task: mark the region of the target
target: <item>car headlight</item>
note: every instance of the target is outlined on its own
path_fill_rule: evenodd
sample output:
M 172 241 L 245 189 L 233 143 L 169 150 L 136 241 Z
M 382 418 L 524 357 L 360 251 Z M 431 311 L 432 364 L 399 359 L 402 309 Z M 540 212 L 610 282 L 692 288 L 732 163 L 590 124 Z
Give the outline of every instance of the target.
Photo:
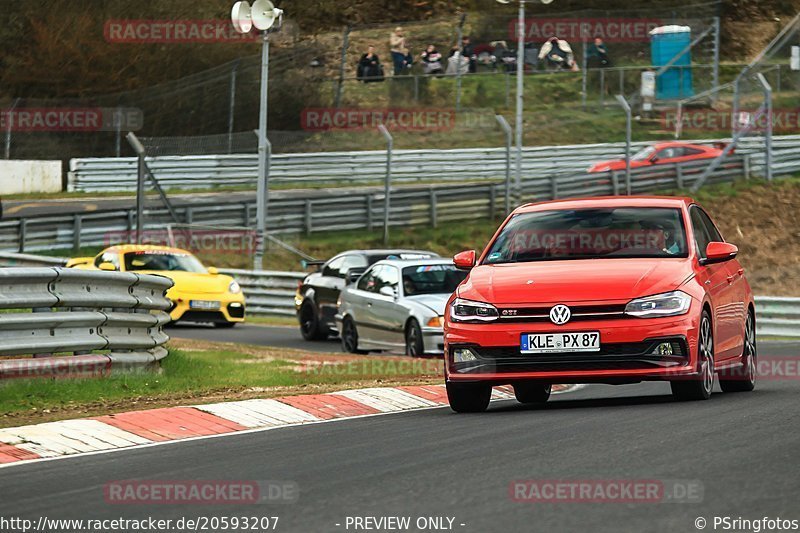
M 228 291 L 233 294 L 237 294 L 241 292 L 241 288 L 239 284 L 235 281 L 231 281 L 230 285 L 229 283 Z
M 665 293 L 633 300 L 628 303 L 625 309 L 625 314 L 637 317 L 644 318 L 675 316 L 685 314 L 689 310 L 691 303 L 691 297 L 687 294 L 681 291 L 672 291 L 674 292 Z
M 456 298 L 453 302 L 450 308 L 450 318 L 455 322 L 487 322 L 497 320 L 499 316 L 497 308 L 492 305 L 487 303 Z

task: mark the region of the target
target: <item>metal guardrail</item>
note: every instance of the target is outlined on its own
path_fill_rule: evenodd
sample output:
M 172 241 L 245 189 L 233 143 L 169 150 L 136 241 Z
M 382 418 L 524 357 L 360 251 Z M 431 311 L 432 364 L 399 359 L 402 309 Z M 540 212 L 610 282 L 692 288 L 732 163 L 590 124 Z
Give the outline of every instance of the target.
M 101 246 L 124 239 L 135 227 L 135 209 L 102 211 L 64 216 L 48 216 L 26 219 L 11 219 L 0 223 L 0 250 L 21 252 L 55 249 L 78 249 L 83 246 Z M 459 183 L 397 188 L 392 190 L 389 222 L 392 227 L 427 224 L 435 227 L 440 222 L 465 220 L 477 217 L 496 218 L 505 216 L 505 184 L 500 180 L 488 180 L 484 183 Z M 363 229 L 371 230 L 383 226 L 384 192 L 375 188 L 352 191 L 338 197 L 298 197 L 270 201 L 267 226 L 273 233 L 289 233 Z M 599 173 L 542 174 L 522 181 L 521 201 L 540 201 L 560 198 L 624 194 L 626 188 L 624 170 Z M 631 187 L 634 194 L 690 187 L 706 167 L 707 161 L 698 161 L 675 165 L 660 165 L 632 170 Z M 225 203 L 216 201 L 175 208 L 178 216 L 195 224 L 217 227 L 254 227 L 255 203 Z M 749 177 L 752 165 L 749 155 L 734 155 L 713 173 L 709 183 L 726 182 Z M 164 207 L 145 210 L 146 229 L 162 229 L 172 222 L 171 214 Z M 795 164 L 800 168 L 800 158 Z
M 270 182 L 274 184 L 309 184 L 328 185 L 336 183 L 351 185 L 382 181 L 384 176 L 386 159 L 385 151 L 358 151 L 299 154 L 275 154 L 271 157 Z M 397 182 L 502 179 L 506 169 L 506 148 L 502 147 L 446 150 L 393 150 L 392 181 Z M 198 189 L 225 186 L 255 185 L 257 173 L 257 154 L 241 154 L 237 155 L 172 156 L 147 158 L 148 165 L 163 188 L 185 188 Z M 591 161 L 624 158 L 625 143 L 600 144 L 530 147 L 523 149 L 523 176 L 529 178 L 544 174 L 584 172 Z M 89 158 L 71 160 L 68 176 L 68 191 L 135 191 L 137 158 Z M 763 137 L 742 138 L 738 153 L 763 152 Z M 800 149 L 800 136 L 774 137 L 774 149 Z M 705 144 L 729 141 L 730 138 L 690 141 Z M 638 142 L 631 144 L 636 150 L 652 142 Z
M 762 336 L 800 338 L 800 298 L 774 297 L 763 297 L 756 297 L 757 323 L 757 333 Z
M 150 366 L 166 356 L 167 352 L 163 346 L 169 338 L 161 329 L 170 319 L 166 311 L 172 303 L 164 296 L 173 283 L 170 279 L 153 275 L 43 267 L 39 268 L 0 268 L 0 311 L 0 332 L 2 339 L 0 346 L 0 378 L 76 375 L 105 375 L 112 370 L 124 370 Z
M 247 313 L 256 315 L 295 316 L 294 298 L 298 283 L 304 279 L 307 274 L 299 272 L 271 271 L 255 271 L 231 269 L 220 269 L 221 273 L 233 276 L 241 286 L 246 299 Z

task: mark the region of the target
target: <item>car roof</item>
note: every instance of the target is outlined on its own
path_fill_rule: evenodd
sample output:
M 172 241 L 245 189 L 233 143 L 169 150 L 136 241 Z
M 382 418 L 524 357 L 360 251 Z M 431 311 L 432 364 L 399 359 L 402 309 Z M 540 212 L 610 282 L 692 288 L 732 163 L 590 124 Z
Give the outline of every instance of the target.
M 662 142 L 653 143 L 651 146 L 657 149 L 667 148 L 672 147 L 690 147 L 702 149 L 709 149 L 710 147 L 705 145 L 693 143 L 684 142 L 680 141 L 666 141 Z
M 602 197 L 574 198 L 526 204 L 515 209 L 514 213 L 522 213 L 552 210 L 561 210 L 628 207 L 675 208 L 679 209 L 696 203 L 692 198 L 686 197 L 664 196 L 608 196 Z
M 169 252 L 180 254 L 187 254 L 191 255 L 191 252 L 180 248 L 157 245 L 150 245 L 144 244 L 140 245 L 134 244 L 122 244 L 118 245 L 115 245 L 105 249 L 103 252 L 115 252 L 122 253 L 146 251 Z
M 453 259 L 437 258 L 433 258 L 431 259 L 417 259 L 413 260 L 393 259 L 385 259 L 377 262 L 374 264 L 387 264 L 399 267 L 400 268 L 417 266 L 440 265 L 453 265 Z
M 439 255 L 434 252 L 426 250 L 410 249 L 360 249 L 356 250 L 348 250 L 335 255 L 334 258 L 344 255 L 354 255 L 377 256 L 384 256 L 406 254 L 428 254 L 434 257 L 439 257 Z

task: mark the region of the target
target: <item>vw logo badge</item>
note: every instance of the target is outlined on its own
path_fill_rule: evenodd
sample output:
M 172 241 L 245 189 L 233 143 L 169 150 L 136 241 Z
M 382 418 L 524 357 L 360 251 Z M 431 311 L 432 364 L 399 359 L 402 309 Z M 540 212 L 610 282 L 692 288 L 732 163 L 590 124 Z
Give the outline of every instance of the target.
M 570 320 L 571 316 L 571 312 L 569 308 L 564 305 L 560 304 L 551 308 L 549 315 L 550 319 L 554 324 L 558 325 L 562 325 L 566 323 Z

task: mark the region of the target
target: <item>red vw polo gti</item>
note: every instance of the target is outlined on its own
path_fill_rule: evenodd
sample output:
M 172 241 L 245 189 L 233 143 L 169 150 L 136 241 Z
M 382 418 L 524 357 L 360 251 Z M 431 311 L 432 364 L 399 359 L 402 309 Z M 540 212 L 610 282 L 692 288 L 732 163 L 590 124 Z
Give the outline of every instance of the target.
M 457 412 L 485 411 L 494 385 L 512 384 L 517 400 L 523 403 L 546 402 L 553 383 L 634 383 L 647 380 L 668 380 L 676 398 L 690 400 L 709 399 L 717 373 L 723 391 L 746 391 L 754 389 L 756 364 L 755 310 L 752 292 L 737 257 L 737 247 L 726 242 L 705 210 L 689 198 L 661 197 L 617 197 L 566 200 L 520 206 L 507 218 L 479 259 L 473 250 L 455 255 L 455 266 L 471 271 L 448 301 L 444 323 L 446 387 L 450 405 Z

